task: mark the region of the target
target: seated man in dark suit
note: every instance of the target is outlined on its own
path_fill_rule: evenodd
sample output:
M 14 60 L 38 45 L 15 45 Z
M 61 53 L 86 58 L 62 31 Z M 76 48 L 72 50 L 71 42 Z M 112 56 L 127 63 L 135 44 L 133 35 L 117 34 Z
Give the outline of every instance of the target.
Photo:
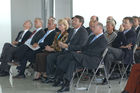
M 52 54 L 48 55 L 46 61 L 47 59 L 46 63 L 47 61 L 46 65 L 46 69 L 47 79 L 44 81 L 42 82 L 49 83 L 55 79 L 51 80 L 53 79 L 50 78 L 54 76 L 55 68 L 57 60 L 57 57 L 61 55 L 64 55 L 70 52 L 75 51 L 80 51 L 83 46 L 85 46 L 86 43 L 88 39 L 88 34 L 85 28 L 82 26 L 84 22 L 84 18 L 81 16 L 77 15 L 73 18 L 72 22 L 72 26 L 75 27 L 69 32 L 68 41 L 67 39 L 66 43 L 64 43 L 60 42 L 59 45 L 63 50 L 61 52 L 51 53 Z M 63 57 L 62 58 L 63 60 Z
M 26 52 L 25 53 L 22 59 L 20 59 L 20 63 L 21 63 L 19 67 L 17 68 L 20 69 L 20 72 L 18 76 L 16 76 L 16 78 L 20 78 L 20 76 L 24 76 L 24 72 L 26 67 L 27 60 L 28 60 L 32 63 L 36 62 L 35 61 L 35 57 L 37 56 L 34 56 L 38 53 L 42 52 L 47 46 L 51 46 L 54 40 L 54 38 L 56 34 L 57 30 L 56 31 L 56 26 L 57 24 L 56 19 L 52 18 L 49 18 L 48 21 L 48 29 L 44 36 L 37 42 L 39 43 L 36 43 L 36 47 L 40 47 L 36 50 L 32 50 L 30 49 Z
M 18 47 L 24 44 L 25 41 L 30 37 L 31 33 L 30 31 L 29 31 L 32 26 L 32 24 L 30 20 L 28 20 L 24 22 L 23 26 L 24 30 L 19 32 L 15 40 L 16 41 L 14 41 L 11 43 L 5 43 L 3 47 L 2 53 L 0 59 L 1 64 L 0 67 L 0 76 L 5 76 L 9 74 L 9 69 L 10 67 L 7 63 L 11 61 L 12 61 L 12 55 L 14 52 L 16 48 L 17 47 Z
M 14 62 L 12 63 L 8 63 L 11 65 L 16 64 L 17 65 L 21 64 L 19 65 L 23 66 L 23 64 L 26 65 L 23 61 L 22 63 L 22 60 L 26 60 L 27 57 L 30 57 L 30 53 L 32 55 L 31 53 L 34 51 L 38 50 L 40 47 L 42 47 L 42 46 L 38 46 L 38 44 L 39 40 L 43 37 L 45 33 L 43 29 L 42 30 L 43 22 L 41 18 L 36 18 L 34 22 L 34 23 L 36 30 L 32 32 L 32 34 L 28 40 L 22 45 L 19 47 L 17 47 L 15 52 L 13 56 L 14 58 Z M 17 77 L 21 75 L 21 77 L 24 77 L 24 73 L 21 72 L 21 69 L 23 68 L 19 67 L 18 68 L 19 72 L 20 71 L 18 75 L 17 76 Z M 16 63 L 17 62 L 19 63 Z
M 99 22 L 95 22 L 92 26 L 91 28 L 94 34 L 90 36 L 87 43 L 80 51 L 72 52 L 66 55 L 65 54 L 62 60 L 61 57 L 58 57 L 57 59 L 57 63 L 56 76 L 58 80 L 59 81 L 54 83 L 57 84 L 58 84 L 58 83 L 61 78 L 64 79 L 63 84 L 61 89 L 56 92 L 60 93 L 65 91 L 69 91 L 70 82 L 72 78 L 74 70 L 75 71 L 78 65 L 79 66 L 85 67 L 89 69 L 96 69 L 98 67 L 101 57 L 101 56 L 103 52 L 106 48 L 108 43 L 103 34 L 103 25 Z
M 125 17 L 123 20 L 123 25 L 122 25 L 120 30 L 122 31 L 118 32 L 118 36 L 116 38 L 112 43 L 112 47 L 109 47 L 109 50 L 105 58 L 105 65 L 106 65 L 108 69 L 108 73 L 109 72 L 112 62 L 119 60 L 120 61 L 121 59 L 123 63 L 126 64 L 132 64 L 133 62 L 133 48 L 135 44 L 136 40 L 136 33 L 132 30 L 133 20 L 131 17 Z

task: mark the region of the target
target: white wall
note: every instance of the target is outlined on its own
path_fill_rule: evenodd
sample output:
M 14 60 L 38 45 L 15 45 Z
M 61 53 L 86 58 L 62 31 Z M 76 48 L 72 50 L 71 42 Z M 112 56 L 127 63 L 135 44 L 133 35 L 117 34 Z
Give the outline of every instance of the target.
M 17 35 L 19 31 L 23 30 L 23 25 L 24 21 L 29 19 L 33 22 L 34 22 L 34 18 L 39 17 L 43 18 L 42 17 L 42 5 L 41 1 L 43 0 L 11 0 L 11 4 L 12 10 L 11 10 L 12 26 L 12 40 L 14 40 Z
M 72 17 L 72 0 L 54 0 L 55 4 L 55 8 L 54 11 L 55 12 L 54 16 L 55 16 L 57 20 L 65 17 Z M 75 0 L 73 0 L 73 1 L 74 1 Z
M 2 49 L 4 43 L 7 42 L 11 42 L 11 0 L 1 0 L 0 5 L 0 54 Z
M 85 26 L 88 26 L 90 17 L 93 15 L 95 15 L 99 16 L 99 21 L 103 23 L 105 26 L 106 22 L 106 17 L 109 16 L 113 16 L 116 20 L 118 24 L 117 25 L 117 29 L 122 22 L 123 17 L 128 16 L 133 16 L 135 15 L 140 16 L 139 9 L 140 1 L 138 0 L 73 0 L 73 15 L 74 15 L 78 14 L 83 16 L 85 19 Z

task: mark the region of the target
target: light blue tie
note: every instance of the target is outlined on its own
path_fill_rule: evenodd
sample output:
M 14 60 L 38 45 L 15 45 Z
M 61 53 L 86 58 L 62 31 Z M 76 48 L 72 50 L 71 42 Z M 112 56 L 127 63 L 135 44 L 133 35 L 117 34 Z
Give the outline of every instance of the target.
M 91 42 L 90 40 L 90 44 L 94 42 L 92 41 L 95 41 L 97 38 L 97 36 L 95 36 L 92 40 Z
M 47 31 L 47 33 L 42 37 L 44 38 L 40 39 L 38 43 L 40 43 L 44 42 L 44 40 L 47 36 L 49 33 L 49 31 Z

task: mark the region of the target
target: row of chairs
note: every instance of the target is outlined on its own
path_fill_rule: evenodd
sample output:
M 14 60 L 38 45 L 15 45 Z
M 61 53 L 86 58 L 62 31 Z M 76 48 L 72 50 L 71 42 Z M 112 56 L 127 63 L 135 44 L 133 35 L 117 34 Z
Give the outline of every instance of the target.
M 104 64 L 104 59 L 108 51 L 108 48 L 106 48 L 103 53 L 99 64 L 96 70 L 95 68 L 93 71 L 94 72 L 87 87 L 79 87 L 79 84 L 81 79 L 86 71 L 88 71 L 88 68 L 83 68 L 83 70 L 80 76 L 75 85 L 76 89 L 80 90 L 83 89 L 81 90 L 85 90 L 89 91 L 90 88 L 92 84 L 92 82 L 96 79 L 97 75 L 97 71 L 98 73 L 99 69 L 103 69 L 104 71 L 104 75 L 106 76 L 104 76 L 107 82 L 109 88 L 111 88 L 111 83 L 110 85 L 109 79 L 117 66 L 118 66 L 118 69 L 121 76 L 121 78 L 119 82 L 121 84 L 122 81 L 125 75 L 126 75 L 127 77 L 126 72 L 128 69 L 128 68 L 132 66 L 134 63 L 135 65 L 135 60 L 134 60 L 133 61 L 133 64 L 131 65 L 129 65 L 125 66 L 122 62 L 122 61 L 113 62 L 115 63 L 112 69 L 108 75 L 106 68 Z M 74 71 L 73 77 L 71 81 L 71 88 L 74 80 L 74 76 L 78 73 L 79 70 L 77 69 L 75 73 Z M 134 55 L 135 52 L 138 46 L 136 43 L 133 49 L 133 58 L 134 59 Z M 125 70 L 122 71 L 123 68 Z M 122 69 L 121 68 L 122 65 Z

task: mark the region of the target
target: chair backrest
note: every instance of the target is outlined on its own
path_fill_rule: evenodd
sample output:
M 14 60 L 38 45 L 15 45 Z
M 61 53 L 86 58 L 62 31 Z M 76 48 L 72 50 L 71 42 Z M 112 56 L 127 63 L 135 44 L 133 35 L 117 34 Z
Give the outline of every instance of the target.
M 106 48 L 103 53 L 102 56 L 102 58 L 103 60 L 106 55 L 108 51 L 108 48 Z
M 133 49 L 133 52 L 134 54 L 138 46 L 136 43 Z

